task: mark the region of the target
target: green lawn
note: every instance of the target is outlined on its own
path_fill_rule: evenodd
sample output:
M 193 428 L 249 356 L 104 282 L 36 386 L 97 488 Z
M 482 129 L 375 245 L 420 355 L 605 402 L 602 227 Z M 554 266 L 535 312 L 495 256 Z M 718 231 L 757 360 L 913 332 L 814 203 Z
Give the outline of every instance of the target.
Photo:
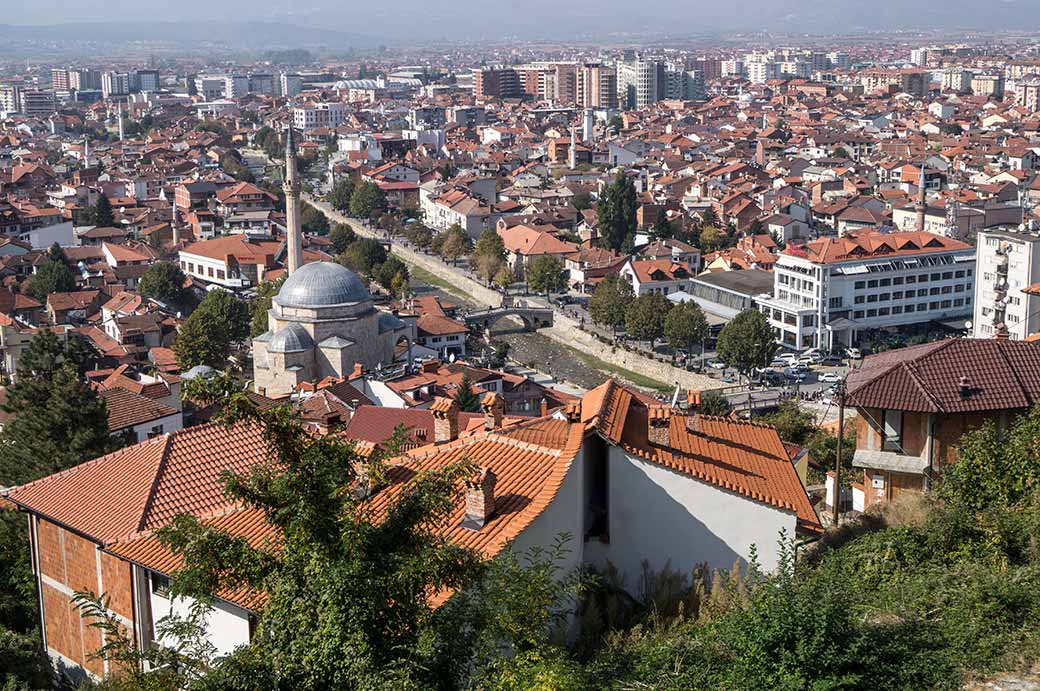
M 411 277 L 418 281 L 441 289 L 451 294 L 461 298 L 473 304 L 482 304 L 476 298 L 456 285 L 418 266 L 407 262 L 403 257 L 399 257 L 408 264 Z
M 630 370 L 613 365 L 590 354 L 569 346 L 564 346 L 569 350 L 582 362 L 589 367 L 610 374 L 615 374 L 639 387 L 667 393 L 673 391 L 675 387 Z

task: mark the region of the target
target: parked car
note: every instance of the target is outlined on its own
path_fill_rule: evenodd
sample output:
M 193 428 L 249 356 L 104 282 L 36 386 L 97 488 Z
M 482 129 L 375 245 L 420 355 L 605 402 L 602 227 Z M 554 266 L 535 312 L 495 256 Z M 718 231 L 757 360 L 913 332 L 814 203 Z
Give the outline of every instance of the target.
M 791 364 L 797 362 L 798 356 L 792 353 L 783 353 L 779 355 L 774 359 L 781 361 Z
M 842 360 L 839 356 L 835 355 L 828 355 L 821 360 L 818 364 L 822 366 L 839 366 L 842 364 Z
M 824 383 L 836 383 L 841 381 L 842 377 L 836 373 L 832 372 L 827 372 L 819 375 L 818 380 Z
M 713 369 L 719 370 L 723 370 L 727 369 L 727 365 L 722 361 L 716 358 L 708 361 L 708 366 Z
M 784 369 L 784 375 L 787 379 L 797 381 L 803 381 L 807 377 L 807 373 L 805 370 L 794 367 L 789 367 Z
M 845 352 L 845 356 L 850 359 L 855 360 L 861 359 L 863 356 L 861 350 L 857 348 L 848 348 Z

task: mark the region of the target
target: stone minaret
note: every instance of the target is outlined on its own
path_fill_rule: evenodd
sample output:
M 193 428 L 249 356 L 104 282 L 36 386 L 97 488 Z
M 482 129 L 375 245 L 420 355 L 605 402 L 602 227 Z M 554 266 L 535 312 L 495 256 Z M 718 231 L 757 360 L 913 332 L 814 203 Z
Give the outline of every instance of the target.
M 291 126 L 287 129 L 286 144 L 286 167 L 283 188 L 286 198 L 287 236 L 287 273 L 291 274 L 302 266 L 302 239 L 301 232 L 300 183 L 297 172 L 296 153 L 293 138 L 293 131 Z
M 178 225 L 176 196 L 174 195 L 172 199 L 171 218 L 172 242 L 175 247 L 179 247 L 180 237 L 180 230 Z
M 925 179 L 926 165 L 924 160 L 922 160 L 919 176 L 919 195 L 916 207 L 916 225 L 915 230 L 922 233 L 925 229 L 926 219 L 927 190 L 925 184 Z
M 571 125 L 570 132 L 569 163 L 569 167 L 572 171 L 576 166 L 576 128 Z
M 118 130 L 119 140 L 121 143 L 124 139 L 124 122 L 123 115 L 122 102 L 119 102 L 118 107 Z

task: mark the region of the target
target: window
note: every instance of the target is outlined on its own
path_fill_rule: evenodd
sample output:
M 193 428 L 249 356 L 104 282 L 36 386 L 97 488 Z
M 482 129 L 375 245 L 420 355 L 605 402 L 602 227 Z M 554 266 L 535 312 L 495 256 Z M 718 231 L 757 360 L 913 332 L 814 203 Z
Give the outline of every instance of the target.
M 169 597 L 170 583 L 170 579 L 166 576 L 155 572 L 151 572 L 151 585 L 153 594 L 157 596 L 167 598 Z
M 886 451 L 902 451 L 901 444 L 901 436 L 903 420 L 902 411 L 896 410 L 886 410 L 884 414 L 884 428 L 883 449 Z
M 891 285 L 891 280 L 887 278 L 880 280 L 879 284 L 881 287 L 885 287 Z
M 214 277 L 214 271 L 213 267 L 207 267 L 207 274 L 210 278 Z
M 867 286 L 868 284 L 868 288 L 874 288 L 878 287 L 878 281 L 876 280 L 869 280 Z
M 225 271 L 218 268 L 217 273 L 217 278 L 222 280 L 225 279 Z
M 958 284 L 954 286 L 954 292 L 964 292 L 965 288 L 966 287 L 962 284 Z
M 953 292 L 953 287 L 951 286 L 942 286 L 941 289 L 940 293 L 943 294 L 949 294 Z
M 940 280 L 942 274 L 938 273 L 933 273 L 929 276 L 931 281 L 936 281 Z
M 944 309 L 949 309 L 952 305 L 952 301 L 950 300 L 945 300 L 941 301 L 941 308 Z
M 164 431 L 164 428 L 162 424 L 152 427 L 147 435 L 149 439 L 162 435 Z
M 901 285 L 905 282 L 903 277 L 896 277 L 894 278 L 893 279 L 893 285 Z
M 940 293 L 940 288 L 938 287 L 932 287 L 929 291 L 929 295 L 933 295 L 932 296 L 941 294 Z
M 867 302 L 870 303 L 874 303 L 878 301 L 878 295 L 876 294 L 872 294 L 867 296 Z
M 891 297 L 889 293 L 882 293 L 881 295 L 880 293 L 879 301 L 888 301 Z
M 877 315 L 878 310 L 876 309 L 868 309 L 867 312 L 867 317 L 876 317 Z
M 888 316 L 890 312 L 889 308 L 885 307 L 887 308 L 879 308 L 878 311 L 878 316 Z
M 906 313 L 913 313 L 915 310 L 915 305 L 913 304 L 907 304 L 904 309 Z
M 895 315 L 901 314 L 903 311 L 903 307 L 898 305 L 892 307 L 892 314 Z
M 958 278 L 964 278 L 965 274 L 964 270 L 959 270 L 955 272 L 955 277 Z
M 865 282 L 863 281 L 856 281 L 854 285 L 855 290 L 860 290 L 865 288 Z
M 939 301 L 934 301 L 929 303 L 928 302 L 929 308 L 929 309 L 934 310 L 935 310 L 939 309 L 940 305 Z
M 953 273 L 951 272 L 943 272 L 942 275 L 942 279 L 945 280 L 949 280 L 953 278 Z
M 895 300 L 901 300 L 903 297 L 903 292 L 899 291 L 896 291 L 892 293 L 892 299 Z
M 856 295 L 854 299 L 855 304 L 863 304 L 865 301 L 865 296 L 860 295 Z
M 916 297 L 916 290 L 912 289 L 905 291 L 905 297 L 909 299 L 909 298 L 913 298 Z

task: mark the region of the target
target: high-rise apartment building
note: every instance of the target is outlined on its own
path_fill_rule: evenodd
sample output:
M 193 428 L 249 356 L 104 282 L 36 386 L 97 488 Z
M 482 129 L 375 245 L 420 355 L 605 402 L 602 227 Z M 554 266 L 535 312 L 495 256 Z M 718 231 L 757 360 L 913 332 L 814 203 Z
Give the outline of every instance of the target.
M 1020 340 L 1040 330 L 1040 296 L 1025 292 L 1025 289 L 1040 282 L 1040 233 L 1034 230 L 1010 227 L 981 231 L 977 234 L 975 301 L 972 334 L 978 338 L 994 337 L 997 323 L 1001 322 L 1006 326 L 1009 338 Z
M 1034 78 L 1020 81 L 1016 84 L 1015 88 L 1016 104 L 1024 107 L 1032 112 L 1036 112 L 1040 111 L 1040 79 Z
M 303 90 L 303 80 L 301 76 L 297 74 L 288 73 L 284 73 L 280 75 L 279 83 L 281 96 L 289 98 L 296 96 Z
M 942 87 L 943 91 L 953 91 L 959 94 L 965 94 L 970 93 L 973 75 L 971 71 L 961 68 L 952 68 L 943 71 L 942 78 Z
M 135 90 L 143 92 L 155 92 L 161 90 L 159 70 L 148 69 L 137 70 L 134 74 L 134 82 L 133 86 Z
M 474 95 L 477 100 L 520 98 L 524 95 L 524 88 L 521 83 L 520 77 L 515 69 L 506 67 L 484 68 L 474 71 Z
M 19 109 L 25 116 L 35 116 L 39 117 L 53 114 L 56 110 L 54 94 L 40 89 L 26 89 L 21 91 L 20 96 L 20 105 Z
M 663 71 L 663 65 L 655 61 L 637 57 L 630 60 L 621 61 L 617 65 L 617 78 L 619 102 L 622 107 L 629 108 L 642 108 L 657 102 L 660 98 L 659 73 Z
M 51 68 L 51 81 L 52 89 L 56 92 L 68 92 L 70 89 L 70 74 L 69 70 L 62 68 Z
M 129 73 L 107 71 L 101 74 L 101 90 L 104 97 L 107 98 L 128 95 L 131 90 L 131 77 Z
M 827 54 L 830 68 L 845 71 L 851 69 L 851 59 L 848 53 L 835 51 Z
M 985 74 L 977 74 L 973 76 L 971 83 L 971 90 L 974 95 L 1002 100 L 1004 96 L 1005 83 L 1003 75 Z
M 596 63 L 581 65 L 578 70 L 576 101 L 578 106 L 585 108 L 618 108 L 618 92 L 617 75 L 615 69 Z
M 95 70 L 87 69 L 69 70 L 69 87 L 73 90 L 80 91 L 101 90 L 101 73 Z

